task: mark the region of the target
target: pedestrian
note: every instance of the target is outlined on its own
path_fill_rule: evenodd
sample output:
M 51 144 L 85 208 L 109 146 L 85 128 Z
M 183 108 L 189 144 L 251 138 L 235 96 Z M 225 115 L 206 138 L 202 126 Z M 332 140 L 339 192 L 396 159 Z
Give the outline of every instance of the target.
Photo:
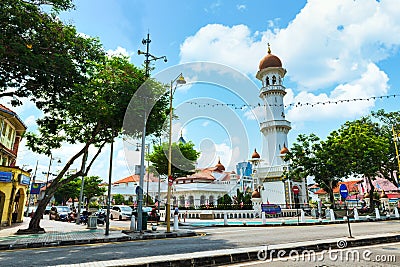
M 178 220 L 180 223 L 179 212 L 178 206 L 176 206 L 174 211 L 174 215 L 178 216 Z

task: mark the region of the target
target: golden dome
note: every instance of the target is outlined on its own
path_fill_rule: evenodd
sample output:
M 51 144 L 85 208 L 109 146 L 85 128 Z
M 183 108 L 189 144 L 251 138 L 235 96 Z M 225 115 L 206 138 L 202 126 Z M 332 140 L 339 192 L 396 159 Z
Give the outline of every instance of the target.
M 220 171 L 225 171 L 225 169 L 224 164 L 223 166 L 220 162 L 220 158 L 219 160 L 215 167 L 218 167 L 216 168 Z
M 260 157 L 259 153 L 256 151 L 256 150 L 255 148 L 251 158 L 254 159 L 259 159 Z
M 380 198 L 388 198 L 388 197 L 384 191 L 382 189 L 382 192 L 380 196 Z
M 271 53 L 270 45 L 268 43 L 268 54 L 263 58 L 261 60 L 259 64 L 259 70 L 260 70 L 271 67 L 282 67 L 282 64 L 280 59 L 276 56 L 272 54 Z
M 259 192 L 257 188 L 253 191 L 252 196 L 252 198 L 261 198 L 260 192 Z
M 282 150 L 281 148 L 280 154 L 287 154 L 289 151 L 287 147 L 286 147 L 284 143 Z

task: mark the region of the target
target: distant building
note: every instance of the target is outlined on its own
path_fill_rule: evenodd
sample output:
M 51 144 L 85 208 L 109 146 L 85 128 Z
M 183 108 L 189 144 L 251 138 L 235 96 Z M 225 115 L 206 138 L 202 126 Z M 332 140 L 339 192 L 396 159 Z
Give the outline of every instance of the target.
M 26 201 L 27 192 L 30 182 L 30 173 L 16 166 L 15 167 L 19 144 L 26 129 L 26 127 L 15 112 L 0 104 L 0 176 L 0 222 L 1 226 L 5 226 L 10 225 L 15 222 L 23 222 L 23 216 L 24 208 Z

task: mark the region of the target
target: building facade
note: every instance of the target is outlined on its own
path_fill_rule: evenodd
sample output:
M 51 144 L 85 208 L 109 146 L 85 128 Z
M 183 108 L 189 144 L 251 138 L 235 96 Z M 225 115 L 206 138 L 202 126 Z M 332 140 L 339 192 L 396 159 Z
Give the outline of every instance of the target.
M 19 118 L 16 113 L 4 106 L 0 105 L 0 171 L 0 225 L 5 226 L 10 225 L 14 222 L 21 222 L 23 219 L 23 212 L 27 197 L 27 192 L 30 181 L 30 173 L 16 166 L 15 167 L 19 144 L 26 129 L 26 127 Z

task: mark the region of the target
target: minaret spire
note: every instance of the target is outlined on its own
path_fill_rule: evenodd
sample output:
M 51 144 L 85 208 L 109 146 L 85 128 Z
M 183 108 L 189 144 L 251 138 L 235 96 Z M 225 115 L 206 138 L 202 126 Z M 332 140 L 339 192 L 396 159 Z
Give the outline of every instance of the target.
M 270 53 L 271 55 L 270 43 L 268 43 L 268 51 L 267 49 L 269 55 Z

